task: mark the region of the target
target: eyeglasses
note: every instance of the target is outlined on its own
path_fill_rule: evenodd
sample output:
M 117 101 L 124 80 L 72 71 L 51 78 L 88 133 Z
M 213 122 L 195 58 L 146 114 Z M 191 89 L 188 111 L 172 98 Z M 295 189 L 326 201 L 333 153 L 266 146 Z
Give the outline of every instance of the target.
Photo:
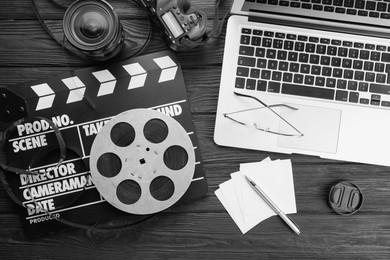
M 304 134 L 301 132 L 289 122 L 274 110 L 271 108 L 278 107 L 284 107 L 291 110 L 297 110 L 299 109 L 286 104 L 280 104 L 268 105 L 259 99 L 253 96 L 244 94 L 238 92 L 234 92 L 234 94 L 240 97 L 250 98 L 255 100 L 263 106 L 247 109 L 241 110 L 223 114 L 224 117 L 229 119 L 236 123 L 249 127 L 253 127 L 258 130 L 269 133 L 283 136 L 302 137 Z M 246 123 L 241 120 L 232 117 L 232 115 L 252 111 L 261 109 L 265 109 L 264 108 L 271 112 L 271 113 L 279 118 L 289 126 L 296 133 L 287 133 L 279 131 L 273 130 L 269 127 L 262 127 L 257 123 Z

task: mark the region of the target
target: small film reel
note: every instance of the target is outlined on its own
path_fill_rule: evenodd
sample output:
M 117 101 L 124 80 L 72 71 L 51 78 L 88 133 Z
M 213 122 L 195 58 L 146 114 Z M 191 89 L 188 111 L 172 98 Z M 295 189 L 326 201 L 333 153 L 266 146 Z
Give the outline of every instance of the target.
M 195 153 L 191 140 L 183 127 L 175 120 L 157 111 L 146 109 L 134 109 L 122 113 L 111 119 L 99 132 L 92 145 L 90 159 L 90 168 L 93 181 L 101 195 L 113 206 L 123 211 L 134 214 L 152 214 L 168 208 L 180 199 L 189 187 L 195 171 Z

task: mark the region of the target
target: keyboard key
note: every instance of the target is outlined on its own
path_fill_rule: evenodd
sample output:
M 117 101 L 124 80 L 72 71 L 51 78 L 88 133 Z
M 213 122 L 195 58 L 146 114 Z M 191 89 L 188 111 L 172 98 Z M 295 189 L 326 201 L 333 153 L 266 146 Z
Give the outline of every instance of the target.
M 294 83 L 303 83 L 304 76 L 301 74 L 295 74 L 294 77 Z
M 281 71 L 288 71 L 288 64 L 289 66 L 288 62 L 286 62 L 280 61 L 279 64 L 279 68 L 277 68 Z
M 371 54 L 370 59 L 374 61 L 379 61 L 380 59 L 380 52 L 374 51 L 372 51 Z
M 251 41 L 251 45 L 254 46 L 260 46 L 261 44 L 261 37 L 259 37 L 253 36 Z
M 368 71 L 372 71 L 374 67 L 374 63 L 370 61 L 364 61 L 364 70 Z
M 387 8 L 387 4 L 382 2 L 378 2 L 377 4 L 377 8 L 376 10 L 381 12 L 385 12 Z
M 336 97 L 335 99 L 339 101 L 346 101 L 344 102 L 348 101 L 348 91 L 341 90 L 337 90 L 336 93 Z
M 341 65 L 341 58 L 337 57 L 332 57 L 331 64 L 331 66 L 336 67 L 340 67 Z
M 353 67 L 354 69 L 358 69 L 359 70 L 363 68 L 363 61 L 359 60 L 354 60 L 353 63 Z
M 295 46 L 294 50 L 297 51 L 303 51 L 304 49 L 305 44 L 302 42 L 295 42 Z
M 360 53 L 359 58 L 361 59 L 368 60 L 370 55 L 370 52 L 366 50 L 361 50 Z
M 267 58 L 271 59 L 275 59 L 276 57 L 276 50 L 272 49 L 267 49 L 266 56 Z
M 299 56 L 299 62 L 303 63 L 307 63 L 309 59 L 309 54 L 305 53 L 300 53 Z
M 359 82 L 358 90 L 361 92 L 367 92 L 368 90 L 368 83 L 366 82 Z
M 309 74 L 311 69 L 310 70 L 310 65 L 306 64 L 301 64 L 301 66 L 300 73 L 307 74 Z
M 249 45 L 250 43 L 250 36 L 246 35 L 242 35 L 241 38 L 240 43 L 242 44 Z
M 354 79 L 360 81 L 362 81 L 364 78 L 364 72 L 362 71 L 355 71 Z
M 258 59 L 257 60 L 257 67 L 260 68 L 266 68 L 267 60 L 265 59 L 260 58 Z
M 260 91 L 266 91 L 267 85 L 267 81 L 262 80 L 258 80 L 257 83 L 257 90 Z
M 353 7 L 354 5 L 354 0 L 345 0 L 344 2 L 344 6 L 347 7 Z
M 386 46 L 381 45 L 377 45 L 377 50 L 380 51 L 386 51 Z
M 370 72 L 366 72 L 365 77 L 365 81 L 370 82 L 374 82 L 375 80 L 375 73 Z
M 286 82 L 292 82 L 293 74 L 288 72 L 284 72 L 283 75 L 283 81 Z
M 376 10 L 376 2 L 372 1 L 367 1 L 366 4 L 366 9 L 369 10 Z
M 247 28 L 242 28 L 241 33 L 244 34 L 251 34 L 252 30 L 251 32 L 251 29 Z
M 380 95 L 372 94 L 371 99 L 371 100 L 370 104 L 375 106 L 379 106 L 380 104 L 381 99 Z
M 276 70 L 278 65 L 278 61 L 276 60 L 268 60 L 268 66 L 267 68 L 272 70 Z
M 281 81 L 282 77 L 282 72 L 278 71 L 273 71 L 272 74 L 272 80 L 277 81 Z
M 286 50 L 293 50 L 294 44 L 294 42 L 292 41 L 286 40 L 284 43 L 284 47 L 282 47 Z
M 314 85 L 314 78 L 315 80 L 314 76 L 310 75 L 306 75 L 304 80 L 304 84 L 307 85 Z
M 331 88 L 335 88 L 336 84 L 336 79 L 332 78 L 327 78 L 326 81 L 326 87 Z
M 253 35 L 260 36 L 264 35 L 263 34 L 263 31 L 261 30 L 253 30 Z
M 254 58 L 242 56 L 239 56 L 238 61 L 238 65 L 246 66 L 251 67 L 255 67 L 256 63 L 256 59 Z
M 311 54 L 309 60 L 310 63 L 313 64 L 319 64 L 320 58 L 320 56 L 315 54 Z
M 287 58 L 287 51 L 282 50 L 278 50 L 277 55 L 277 59 L 280 60 L 286 60 Z
M 385 94 L 390 95 L 390 85 L 382 84 L 371 83 L 370 85 L 369 92 L 374 93 L 381 94 Z
M 270 81 L 268 84 L 268 92 L 277 93 L 281 92 L 280 91 L 280 85 L 282 85 L 278 82 Z
M 352 59 L 344 58 L 342 61 L 342 67 L 345 68 L 351 68 L 352 66 Z
M 245 88 L 245 78 L 236 77 L 238 78 L 236 78 L 235 87 L 238 88 L 243 88 L 241 89 Z
M 322 77 L 317 76 L 315 80 L 315 85 L 318 86 L 323 87 L 325 84 L 325 79 L 326 78 Z
M 258 69 L 252 68 L 250 71 L 250 77 L 253 78 L 259 78 L 260 74 L 260 70 Z
M 335 8 L 331 6 L 325 6 L 324 9 L 324 11 L 329 12 L 334 12 Z
M 288 71 L 293 72 L 298 72 L 299 70 L 299 63 L 292 63 L 294 62 L 290 63 L 290 70 Z
M 316 75 L 320 75 L 321 73 L 321 66 L 313 65 L 312 64 L 311 73 L 311 74 Z
M 368 16 L 369 12 L 368 14 L 368 11 L 363 10 L 359 10 L 358 13 L 359 16 Z
M 388 101 L 382 101 L 381 104 L 381 106 L 388 107 L 390 107 L 390 102 Z
M 257 89 L 256 88 L 256 80 L 252 79 L 247 79 L 246 84 L 246 89 L 253 90 Z
M 283 40 L 278 39 L 274 39 L 273 44 L 273 48 L 278 49 L 282 49 L 283 45 Z
M 330 67 L 323 67 L 322 70 L 322 76 L 331 76 L 332 68 Z
M 348 49 L 344 47 L 339 47 L 338 52 L 338 56 L 345 57 L 347 57 L 348 53 Z
M 384 62 L 390 62 L 390 53 L 382 53 L 382 57 L 381 61 Z
M 254 55 L 254 51 L 255 51 L 254 47 L 246 46 L 241 45 L 239 50 L 239 54 L 241 55 L 245 55 L 252 56 Z
M 272 39 L 270 38 L 265 38 L 265 36 L 262 40 L 262 47 L 271 47 L 272 45 Z
M 344 71 L 344 76 L 342 76 L 346 79 L 353 79 L 354 73 L 354 71 L 352 70 L 347 69 L 345 70 Z
M 267 70 L 262 70 L 261 73 L 261 79 L 270 79 L 271 77 L 271 71 Z
M 354 90 L 356 91 L 358 87 L 358 82 L 356 81 L 348 81 L 348 90 Z
M 336 78 L 341 78 L 343 73 L 343 70 L 338 68 L 335 68 L 334 67 L 333 72 L 332 76 Z
M 336 7 L 335 12 L 338 13 L 342 14 L 346 13 L 346 8 L 344 8 Z
M 359 93 L 357 92 L 351 91 L 349 94 L 349 102 L 354 103 L 358 103 L 359 99 Z
M 358 49 L 350 49 L 349 52 L 349 58 L 358 58 L 358 53 L 359 53 Z
M 376 74 L 376 82 L 379 83 L 385 83 L 386 79 L 386 74 L 383 74 L 380 73 Z
M 254 54 L 258 57 L 265 57 L 265 48 L 256 48 L 256 53 Z
M 280 2 L 279 0 L 279 5 L 282 6 L 289 6 L 289 2 L 287 1 L 281 0 Z
M 247 77 L 249 74 L 249 68 L 245 67 L 237 67 L 236 75 L 238 76 Z
M 288 60 L 291 61 L 297 61 L 298 59 L 298 53 L 296 52 L 289 52 L 288 56 Z
M 292 95 L 294 95 L 317 98 L 333 100 L 334 96 L 334 90 L 332 89 L 321 88 L 315 87 L 306 86 L 294 84 L 283 83 L 282 86 L 282 93 Z
M 321 59 L 320 64 L 323 65 L 330 65 L 330 60 L 332 59 L 328 56 L 321 56 Z
M 327 53 L 328 55 L 332 55 L 333 56 L 337 54 L 337 47 L 333 46 L 328 46 Z
M 342 79 L 338 79 L 337 82 L 337 88 L 340 89 L 346 89 L 347 85 L 347 80 Z

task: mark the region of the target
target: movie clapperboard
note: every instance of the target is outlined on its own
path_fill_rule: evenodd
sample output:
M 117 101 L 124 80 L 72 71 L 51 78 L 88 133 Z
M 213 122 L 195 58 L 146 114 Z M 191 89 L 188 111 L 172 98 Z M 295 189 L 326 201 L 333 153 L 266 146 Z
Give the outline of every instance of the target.
M 76 71 L 69 77 L 56 77 L 36 82 L 25 83 L 7 88 L 0 88 L 0 123 L 1 131 L 5 130 L 15 121 L 24 117 L 28 120 L 18 126 L 5 144 L 8 164 L 25 169 L 30 169 L 47 173 L 36 176 L 20 175 L 6 172 L 6 177 L 15 195 L 25 204 L 37 204 L 51 213 L 36 209 L 21 208 L 23 228 L 27 236 L 39 236 L 63 228 L 64 224 L 55 220 L 50 216 L 56 216 L 66 220 L 87 225 L 103 220 L 126 214 L 118 210 L 105 201 L 93 184 L 89 170 L 89 156 L 93 141 L 100 129 L 113 117 L 125 111 L 138 108 L 154 109 L 174 118 L 183 126 L 192 141 L 195 152 L 195 170 L 190 187 L 178 203 L 182 203 L 205 195 L 208 189 L 193 122 L 184 81 L 180 65 L 174 53 L 170 51 L 163 51 L 133 58 L 107 66 L 89 68 Z M 43 118 L 50 119 L 59 129 L 64 139 L 66 147 L 66 158 L 60 166 L 48 173 L 48 169 L 58 163 L 58 141 L 52 128 Z M 33 196 L 33 202 L 30 196 L 30 191 Z M 53 147 L 54 151 L 46 148 Z

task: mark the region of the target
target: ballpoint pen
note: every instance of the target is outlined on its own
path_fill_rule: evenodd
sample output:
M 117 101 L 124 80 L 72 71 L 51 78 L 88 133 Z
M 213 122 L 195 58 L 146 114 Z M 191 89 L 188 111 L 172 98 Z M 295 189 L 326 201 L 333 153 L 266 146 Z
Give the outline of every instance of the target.
M 300 231 L 297 225 L 281 210 L 279 208 L 260 188 L 254 181 L 249 178 L 250 177 L 245 176 L 250 185 L 258 194 L 272 209 L 274 211 L 281 217 L 284 221 L 295 233 L 299 235 L 300 233 Z

